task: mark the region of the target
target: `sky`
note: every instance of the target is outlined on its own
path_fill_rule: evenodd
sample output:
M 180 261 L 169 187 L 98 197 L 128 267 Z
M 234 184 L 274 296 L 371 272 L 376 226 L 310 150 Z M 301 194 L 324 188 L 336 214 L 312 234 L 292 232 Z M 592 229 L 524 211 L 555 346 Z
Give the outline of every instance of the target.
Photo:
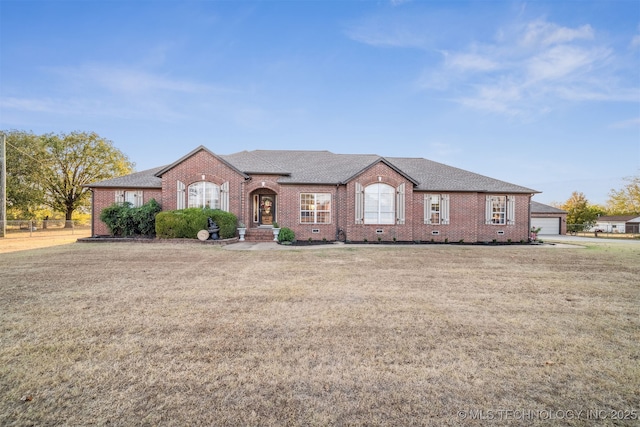
M 388 157 L 422 157 L 540 191 L 533 199 L 543 203 L 563 203 L 575 191 L 583 192 L 591 203 L 605 204 L 610 190 L 623 188 L 625 177 L 640 175 L 640 4 L 637 0 L 520 2 L 510 1 L 327 0 L 323 1 L 60 1 L 0 0 L 0 129 L 31 131 L 37 134 L 90 131 L 112 141 L 141 170 L 168 165 L 202 144 L 219 155 L 254 149 L 328 150 L 336 153 L 375 154 Z

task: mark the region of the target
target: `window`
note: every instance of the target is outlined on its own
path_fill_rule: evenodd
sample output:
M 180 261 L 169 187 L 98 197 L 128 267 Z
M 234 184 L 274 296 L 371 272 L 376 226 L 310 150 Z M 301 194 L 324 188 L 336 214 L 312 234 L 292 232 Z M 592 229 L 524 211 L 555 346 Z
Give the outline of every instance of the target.
M 141 207 L 143 204 L 143 191 L 141 190 L 129 191 L 121 190 L 115 192 L 115 200 L 117 204 L 122 204 L 126 202 L 130 204 L 132 208 L 133 207 Z
M 196 182 L 188 186 L 188 207 L 190 208 L 194 207 L 203 208 L 220 209 L 220 187 L 215 184 L 208 182 Z
M 426 196 L 425 200 L 427 212 L 428 223 L 433 224 L 440 224 L 440 199 L 439 195 L 431 195 L 427 197 Z
M 443 194 L 426 194 L 424 197 L 424 224 L 449 224 L 449 195 Z
M 331 222 L 331 194 L 327 193 L 300 193 L 300 223 L 319 224 L 327 224 Z
M 493 196 L 491 199 L 491 224 L 506 224 L 506 196 Z
M 394 204 L 396 193 L 394 188 L 386 184 L 381 183 L 378 183 L 367 186 L 364 190 L 364 224 L 395 224 L 395 208 Z
M 508 196 L 486 195 L 486 224 L 501 225 L 507 224 L 511 225 L 515 224 L 515 196 Z

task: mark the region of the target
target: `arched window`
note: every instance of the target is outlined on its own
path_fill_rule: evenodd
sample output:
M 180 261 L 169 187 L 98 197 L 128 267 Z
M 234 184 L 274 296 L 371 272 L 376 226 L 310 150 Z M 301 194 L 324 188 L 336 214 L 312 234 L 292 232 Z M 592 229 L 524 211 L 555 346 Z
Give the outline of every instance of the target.
M 202 208 L 220 209 L 220 187 L 214 183 L 208 182 L 196 182 L 188 186 L 188 207 L 191 208 L 193 207 Z
M 378 183 L 367 186 L 364 190 L 364 224 L 394 224 L 396 219 L 395 212 L 395 189 L 389 185 L 381 183 Z

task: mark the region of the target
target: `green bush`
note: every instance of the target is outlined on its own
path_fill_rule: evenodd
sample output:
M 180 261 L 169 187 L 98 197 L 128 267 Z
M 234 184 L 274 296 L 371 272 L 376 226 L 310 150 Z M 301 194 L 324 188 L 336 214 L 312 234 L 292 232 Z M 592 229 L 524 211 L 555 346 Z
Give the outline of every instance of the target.
M 278 235 L 278 241 L 281 242 L 291 242 L 295 241 L 295 235 L 294 231 L 289 228 L 285 227 L 282 227 Z
M 208 218 L 211 218 L 220 228 L 219 235 L 221 239 L 231 238 L 235 236 L 236 230 L 237 217 L 231 213 L 216 209 L 188 208 L 188 209 L 160 212 L 156 217 L 156 234 L 158 238 L 196 238 L 198 231 L 208 229 Z
M 140 235 L 147 236 L 153 236 L 155 231 L 155 218 L 157 213 L 161 210 L 160 206 L 155 199 L 152 199 L 141 207 L 133 208 L 131 204 L 127 202 L 120 204 L 114 204 L 104 209 L 100 214 L 100 218 L 107 226 L 111 235 L 120 237 Z

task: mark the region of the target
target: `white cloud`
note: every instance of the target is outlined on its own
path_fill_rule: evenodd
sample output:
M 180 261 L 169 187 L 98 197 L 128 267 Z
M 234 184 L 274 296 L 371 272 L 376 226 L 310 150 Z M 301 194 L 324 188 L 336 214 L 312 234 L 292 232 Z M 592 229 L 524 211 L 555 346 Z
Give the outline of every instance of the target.
M 446 59 L 446 65 L 449 67 L 456 68 L 463 71 L 492 71 L 500 68 L 500 64 L 494 60 L 488 57 L 473 53 L 458 53 L 456 54 L 448 55 Z
M 442 52 L 442 59 L 437 65 L 425 68 L 417 80 L 417 86 L 423 90 L 443 91 L 443 96 L 468 108 L 511 116 L 532 117 L 549 112 L 561 101 L 574 102 L 599 101 L 638 102 L 638 94 L 637 73 L 625 75 L 618 63 L 618 58 L 613 48 L 597 40 L 594 29 L 588 24 L 572 28 L 540 20 L 526 24 L 501 28 L 496 39 L 490 42 L 472 41 L 468 46 L 455 50 L 449 49 Z
M 589 67 L 599 62 L 605 61 L 611 53 L 609 50 L 596 48 L 592 49 L 585 49 L 580 47 L 567 45 L 558 45 L 542 51 L 530 59 L 526 63 L 527 73 L 530 80 L 558 79 L 576 73 L 583 73 L 588 71 Z
M 631 44 L 631 47 L 634 48 L 640 47 L 640 35 L 637 35 L 633 37 L 630 44 Z
M 165 91 L 189 93 L 199 93 L 205 91 L 211 91 L 217 89 L 211 86 L 185 80 L 175 79 L 132 67 L 114 66 L 106 64 L 89 64 L 74 68 L 60 68 L 53 70 L 61 77 L 75 81 L 79 84 L 106 89 L 114 93 L 125 94 L 139 94 L 145 92 L 158 92 Z
M 522 44 L 526 46 L 548 46 L 570 42 L 576 40 L 592 40 L 594 37 L 594 31 L 590 25 L 586 25 L 576 28 L 572 28 L 562 27 L 554 23 L 550 23 L 543 20 L 537 20 L 527 24 L 523 33 L 520 38 Z
M 639 117 L 631 119 L 617 122 L 612 124 L 611 127 L 614 128 L 622 129 L 623 128 L 640 127 L 640 117 Z

